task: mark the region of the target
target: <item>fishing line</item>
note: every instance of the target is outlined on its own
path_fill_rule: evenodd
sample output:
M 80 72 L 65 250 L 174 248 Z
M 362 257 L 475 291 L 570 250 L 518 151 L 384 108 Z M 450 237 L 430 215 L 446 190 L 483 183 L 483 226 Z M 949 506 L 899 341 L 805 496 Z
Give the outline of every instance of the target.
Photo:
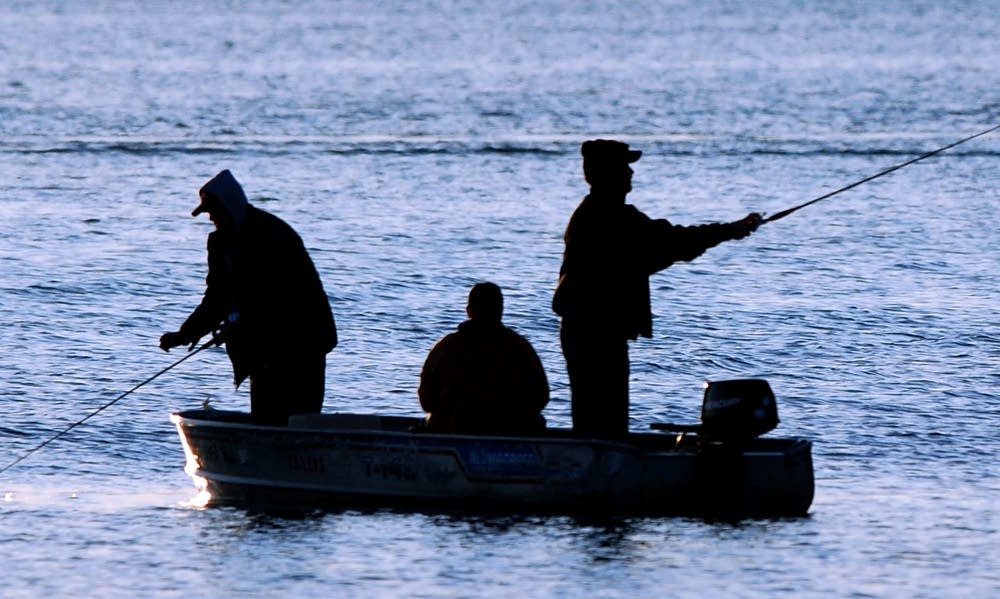
M 196 349 L 190 351 L 183 357 L 120 395 L 111 401 L 103 405 L 82 419 L 75 422 L 60 432 L 35 447 L 0 470 L 0 475 L 6 471 L 49 444 L 58 439 L 76 427 L 82 424 L 105 409 L 113 405 L 133 392 L 152 381 L 163 374 L 174 368 L 189 358 L 213 345 L 218 345 L 218 340 L 215 337 Z
M 1000 128 L 999 124 L 988 129 L 926 153 L 900 164 L 894 166 L 809 201 L 777 213 L 762 220 L 761 225 L 784 217 L 800 209 L 843 192 L 917 162 L 996 130 Z

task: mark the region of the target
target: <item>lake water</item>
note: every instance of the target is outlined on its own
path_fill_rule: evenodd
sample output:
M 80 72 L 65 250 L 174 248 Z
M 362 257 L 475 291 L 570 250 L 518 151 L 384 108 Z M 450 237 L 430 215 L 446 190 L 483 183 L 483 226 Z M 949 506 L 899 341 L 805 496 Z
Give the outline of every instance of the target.
M 542 1 L 136 3 L 47 1 L 0 4 L 0 452 L 9 463 L 182 357 L 157 349 L 158 335 L 177 326 L 201 298 L 208 220 L 190 218 L 201 184 L 224 167 L 233 170 L 255 204 L 283 217 L 301 233 L 321 273 L 338 321 L 342 343 L 329 357 L 326 410 L 418 415 L 416 383 L 428 347 L 461 321 L 468 287 L 485 278 L 503 286 L 507 299 L 506 322 L 533 341 L 548 371 L 553 396 L 545 415 L 555 427 L 569 424 L 568 388 L 550 301 L 561 257 L 563 228 L 586 189 L 580 173 L 579 143 L 597 136 L 619 138 L 643 150 L 630 200 L 648 214 L 685 224 L 735 219 L 752 210 L 774 213 L 1000 123 L 1000 14 L 994 2 L 799 2 Z M 234 392 L 224 353 L 203 352 L 129 395 L 0 476 L 0 597 L 99 596 L 698 597 L 702 596 L 991 597 L 1000 593 L 997 427 L 1000 417 L 1000 227 L 997 223 L 1000 134 L 993 133 L 831 198 L 653 277 L 655 338 L 632 343 L 632 429 L 660 421 L 696 422 L 704 379 L 766 377 L 778 395 L 781 424 L 773 434 L 814 440 L 817 496 L 808 518 L 721 523 L 682 518 L 580 519 L 343 511 L 293 517 L 197 506 L 169 412 L 202 404 L 243 410 L 247 390 Z

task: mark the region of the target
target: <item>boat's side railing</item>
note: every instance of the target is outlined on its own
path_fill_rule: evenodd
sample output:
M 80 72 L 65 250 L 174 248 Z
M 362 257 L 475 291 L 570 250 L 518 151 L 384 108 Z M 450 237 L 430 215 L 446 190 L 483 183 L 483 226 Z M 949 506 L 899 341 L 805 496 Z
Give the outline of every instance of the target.
M 288 422 L 288 428 L 319 429 L 355 429 L 382 430 L 383 426 L 381 421 L 382 417 L 374 414 L 336 413 L 321 413 L 319 414 L 298 414 L 290 416 Z
M 416 417 L 352 413 L 322 413 L 294 415 L 287 422 L 290 429 L 325 431 L 378 431 L 391 434 L 440 435 L 418 428 L 423 419 Z M 700 451 L 702 443 L 696 433 L 663 434 L 667 431 L 653 432 L 632 432 L 624 439 L 618 441 L 606 440 L 607 443 L 616 444 L 624 443 L 644 451 Z M 234 411 L 209 411 L 193 410 L 176 414 L 173 418 L 191 418 L 194 422 L 205 420 L 225 426 L 244 426 L 252 423 L 248 414 Z M 783 450 L 796 442 L 808 442 L 802 439 L 790 438 L 756 438 L 741 445 L 742 450 L 756 451 Z M 564 442 L 577 442 L 587 439 L 566 428 L 549 428 L 537 436 L 495 437 L 500 438 L 536 438 Z M 589 442 L 598 442 L 591 438 Z
M 289 418 L 288 427 L 308 430 L 375 431 L 439 436 L 442 433 L 431 433 L 419 425 L 424 421 L 418 417 L 391 416 L 371 414 L 345 413 L 296 414 Z M 689 439 L 675 438 L 655 433 L 633 433 L 618 441 L 637 446 L 647 450 L 666 450 L 677 449 L 690 444 Z M 501 435 L 496 438 L 543 438 L 549 440 L 578 441 L 584 438 L 568 429 L 549 428 L 536 435 Z M 445 439 L 452 435 L 443 435 Z M 468 435 L 457 435 L 464 438 Z
M 424 421 L 420 418 L 412 417 L 354 413 L 322 413 L 318 414 L 301 414 L 289 416 L 288 427 L 293 428 L 316 430 L 324 429 L 329 430 L 368 430 L 398 432 L 406 432 L 414 429 Z

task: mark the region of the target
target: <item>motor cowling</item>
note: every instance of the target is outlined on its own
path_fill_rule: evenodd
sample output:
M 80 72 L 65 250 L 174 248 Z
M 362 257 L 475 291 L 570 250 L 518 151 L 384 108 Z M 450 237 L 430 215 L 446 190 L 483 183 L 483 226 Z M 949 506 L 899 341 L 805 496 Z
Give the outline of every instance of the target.
M 735 380 L 712 381 L 706 382 L 703 401 L 699 434 L 705 441 L 732 442 L 740 442 L 753 439 L 774 429 L 779 421 L 777 411 L 776 398 L 767 381 L 762 379 L 733 379 Z

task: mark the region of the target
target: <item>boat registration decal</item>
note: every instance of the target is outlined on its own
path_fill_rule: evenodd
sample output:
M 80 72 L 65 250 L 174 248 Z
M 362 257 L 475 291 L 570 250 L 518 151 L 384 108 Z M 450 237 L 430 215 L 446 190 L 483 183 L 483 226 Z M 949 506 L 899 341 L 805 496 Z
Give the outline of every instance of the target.
M 322 455 L 308 454 L 293 454 L 288 456 L 288 466 L 290 470 L 308 473 L 326 473 L 326 468 L 325 463 Z
M 370 480 L 389 481 L 406 481 L 411 482 L 417 480 L 417 473 L 413 461 L 415 454 L 411 449 L 403 449 L 381 448 L 381 449 L 369 452 L 360 456 L 360 461 L 364 469 L 364 477 Z

